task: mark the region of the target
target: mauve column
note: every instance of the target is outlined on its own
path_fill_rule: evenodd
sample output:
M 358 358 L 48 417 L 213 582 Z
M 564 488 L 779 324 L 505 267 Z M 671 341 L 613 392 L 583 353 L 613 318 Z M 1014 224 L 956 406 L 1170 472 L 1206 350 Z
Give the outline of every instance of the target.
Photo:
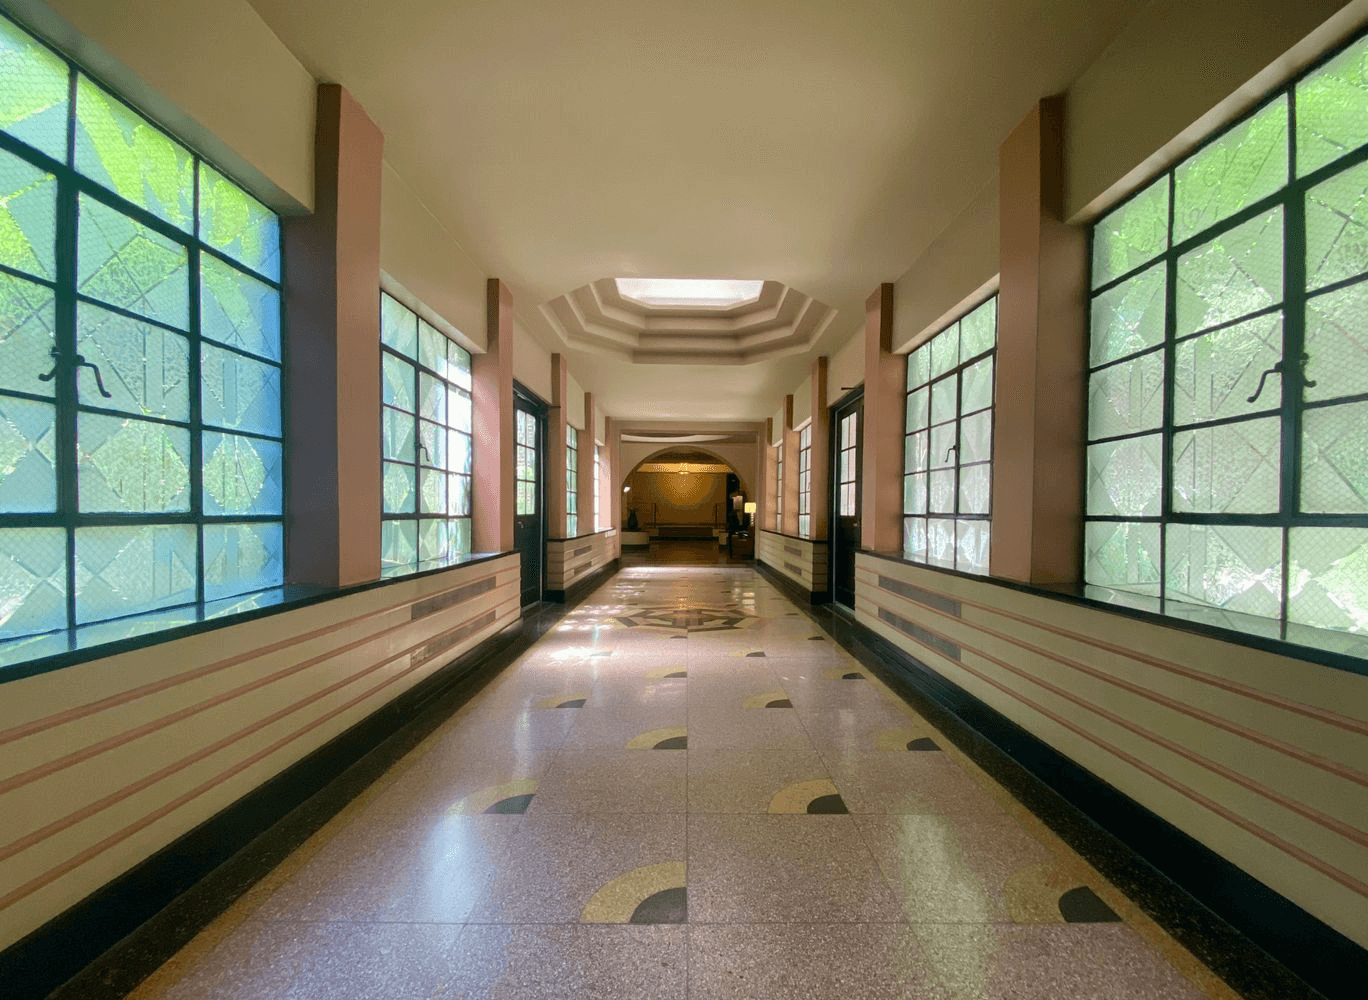
M 867 300 L 865 331 L 865 383 L 862 436 L 861 523 L 860 544 L 862 548 L 883 553 L 899 553 L 902 549 L 902 491 L 906 358 L 891 352 L 894 284 L 885 283 Z
M 514 549 L 515 475 L 513 380 L 513 304 L 511 292 L 500 279 L 487 280 L 487 345 L 484 353 L 472 355 L 472 390 L 474 442 L 472 516 L 475 551 L 484 552 L 506 552 Z
M 1053 97 L 1042 100 L 1004 142 L 1000 151 L 1001 245 L 990 571 L 996 576 L 1037 584 L 1074 582 L 1081 578 L 1086 376 L 1086 233 L 1063 222 L 1063 99 Z
M 380 578 L 381 481 L 379 303 L 380 255 L 380 211 L 383 135 L 361 106 L 341 86 L 327 83 L 318 87 L 315 142 L 315 213 L 284 219 L 285 299 L 289 336 L 286 378 L 289 399 L 287 484 L 288 578 L 289 582 L 343 587 Z

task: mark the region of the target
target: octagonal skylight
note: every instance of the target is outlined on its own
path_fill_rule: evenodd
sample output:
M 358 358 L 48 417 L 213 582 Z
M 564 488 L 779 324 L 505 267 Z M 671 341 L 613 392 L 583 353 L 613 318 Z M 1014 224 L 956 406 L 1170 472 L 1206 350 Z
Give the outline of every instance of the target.
M 614 279 L 621 295 L 646 305 L 661 306 L 729 307 L 756 300 L 761 293 L 763 282 L 759 280 L 661 278 L 619 278 Z

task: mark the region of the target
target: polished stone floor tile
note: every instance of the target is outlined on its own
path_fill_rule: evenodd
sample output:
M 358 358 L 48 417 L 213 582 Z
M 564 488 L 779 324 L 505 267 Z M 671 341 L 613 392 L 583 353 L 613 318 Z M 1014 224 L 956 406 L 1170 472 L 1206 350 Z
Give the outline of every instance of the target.
M 905 1000 L 940 1000 L 944 994 L 928 985 L 919 943 L 909 927 L 892 924 L 781 924 L 697 925 L 689 929 L 690 997 L 711 1000 Z
M 300 973 L 313 931 L 311 924 L 266 922 L 247 920 L 228 933 L 220 943 L 184 962 L 188 966 L 183 977 L 158 994 L 166 1000 L 250 1000 L 284 995 Z
M 691 749 L 688 753 L 688 808 L 691 813 L 769 813 L 776 796 L 793 785 L 827 777 L 826 767 L 819 755 L 813 750 L 770 750 L 754 751 Z
M 664 729 L 687 726 L 688 716 L 684 705 L 675 704 L 661 707 L 647 706 L 637 708 L 597 707 L 589 706 L 575 711 L 577 722 L 573 733 L 563 746 L 567 750 L 604 749 L 625 749 L 632 740 L 645 733 Z
M 772 750 L 780 749 L 809 750 L 812 744 L 796 712 L 790 708 L 748 708 L 738 705 L 725 707 L 689 707 L 689 747 L 695 749 Z
M 685 812 L 687 799 L 686 754 L 678 752 L 618 749 L 614 750 L 567 750 L 560 753 L 552 767 L 541 779 L 527 815 L 547 813 L 634 813 Z
M 902 922 L 906 918 L 850 816 L 766 815 L 692 815 L 689 820 L 689 918 L 691 923 L 748 922 Z
M 1000 802 L 943 753 L 911 752 L 891 753 L 877 752 L 827 759 L 829 772 L 852 813 L 971 815 L 1004 815 Z

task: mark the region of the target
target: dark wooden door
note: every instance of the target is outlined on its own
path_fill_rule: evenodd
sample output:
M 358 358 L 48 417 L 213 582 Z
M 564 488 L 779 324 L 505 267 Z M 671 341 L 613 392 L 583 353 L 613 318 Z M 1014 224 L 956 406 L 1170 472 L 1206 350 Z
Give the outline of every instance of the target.
M 544 557 L 546 544 L 545 461 L 546 420 L 544 407 L 531 398 L 518 393 L 515 397 L 515 525 L 514 544 L 521 557 L 521 603 L 524 607 L 542 600 L 544 576 Z
M 861 542 L 861 455 L 863 400 L 861 395 L 840 404 L 833 410 L 831 434 L 832 448 L 832 497 L 833 529 L 831 539 L 831 557 L 832 591 L 835 601 L 853 610 L 855 603 L 855 558 Z

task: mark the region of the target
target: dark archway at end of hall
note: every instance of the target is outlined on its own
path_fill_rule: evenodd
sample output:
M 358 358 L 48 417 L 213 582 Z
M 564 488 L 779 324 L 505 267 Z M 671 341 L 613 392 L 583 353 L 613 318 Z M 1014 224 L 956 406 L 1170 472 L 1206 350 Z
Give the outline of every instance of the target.
M 636 523 L 639 530 L 650 534 L 652 538 L 684 540 L 716 538 L 718 533 L 738 530 L 744 518 L 744 505 L 748 499 L 739 476 L 727 462 L 710 452 L 694 449 L 668 449 L 642 460 L 629 472 L 624 481 L 622 522 L 624 526 Z

